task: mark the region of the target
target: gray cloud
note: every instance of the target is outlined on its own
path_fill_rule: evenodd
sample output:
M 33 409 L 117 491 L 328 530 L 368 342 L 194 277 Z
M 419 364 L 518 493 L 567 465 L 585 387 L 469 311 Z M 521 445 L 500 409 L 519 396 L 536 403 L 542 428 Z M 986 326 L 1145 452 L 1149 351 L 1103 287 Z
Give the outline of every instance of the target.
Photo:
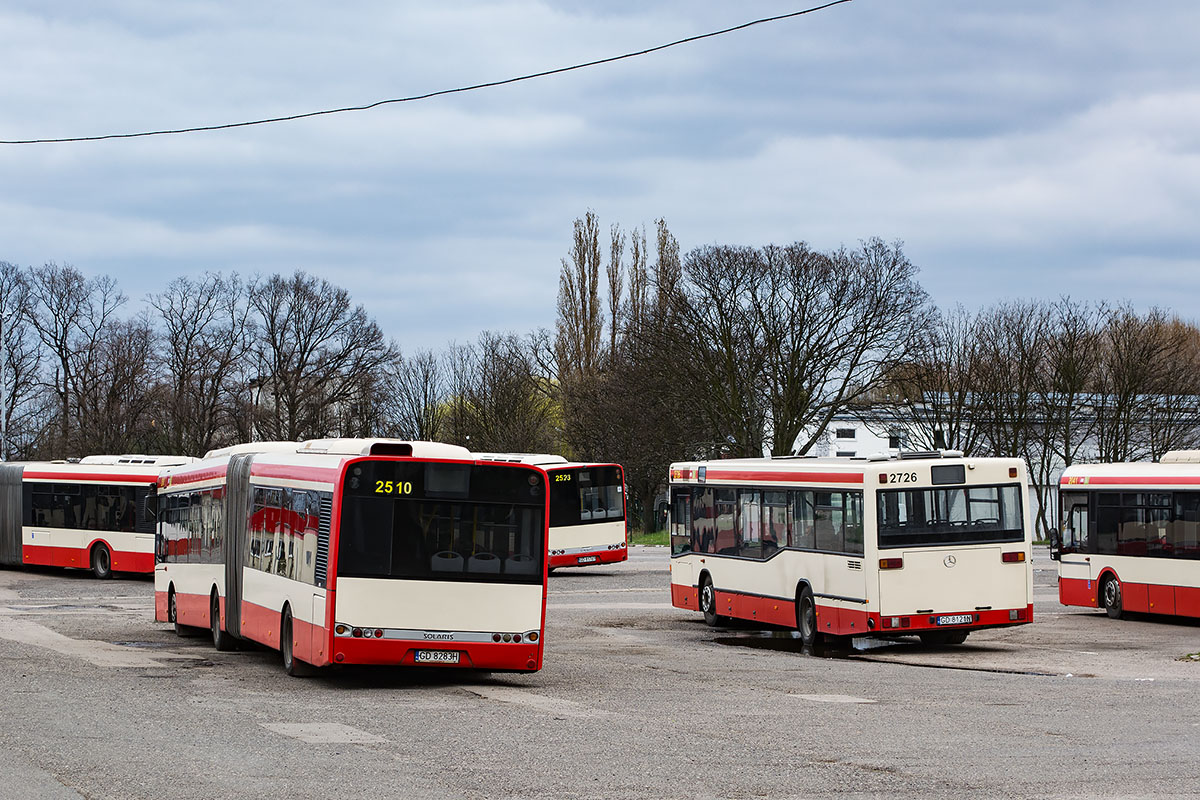
M 1124 298 L 1190 313 L 1200 296 L 1196 276 L 1200 83 L 1193 42 L 1200 9 L 1186 2 L 968 3 L 859 1 L 816 14 L 588 71 L 476 93 L 262 128 L 118 142 L 0 148 L 0 259 L 29 264 L 55 260 L 114 275 L 135 298 L 182 273 L 208 269 L 245 272 L 305 269 L 346 286 L 405 347 L 435 346 L 491 328 L 522 331 L 553 323 L 558 263 L 568 250 L 571 220 L 589 209 L 628 228 L 665 217 L 685 248 L 712 242 L 759 244 L 804 239 L 823 249 L 874 235 L 903 240 L 936 302 L 978 305 L 1007 295 Z M 511 76 L 639 48 L 781 11 L 777 3 L 615 2 L 359 3 L 348 9 L 321 3 L 8 3 L 0 12 L 1 138 L 91 134 L 225 122 L 371 101 Z

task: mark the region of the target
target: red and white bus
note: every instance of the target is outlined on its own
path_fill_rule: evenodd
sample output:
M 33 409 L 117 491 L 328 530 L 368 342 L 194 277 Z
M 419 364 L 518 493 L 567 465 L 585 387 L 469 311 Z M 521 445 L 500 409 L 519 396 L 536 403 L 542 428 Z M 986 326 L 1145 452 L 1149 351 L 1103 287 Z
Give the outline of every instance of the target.
M 560 456 L 544 454 L 475 453 L 476 457 L 483 460 L 530 464 L 542 467 L 549 476 L 550 509 L 549 546 L 549 569 L 623 562 L 628 559 L 628 538 L 623 470 L 619 464 L 571 462 Z
M 1053 543 L 1051 556 L 1059 561 L 1059 595 L 1061 604 L 1105 609 L 1110 617 L 1119 618 L 1127 611 L 1200 618 L 1200 467 L 1198 451 L 1178 451 L 1166 454 L 1160 463 L 1122 463 L 1074 465 L 1065 470 L 1060 480 L 1061 530 L 1058 540 Z
M 304 442 L 242 445 L 213 452 L 195 464 L 165 471 L 159 486 L 159 562 L 155 572 L 156 620 L 174 623 L 178 632 L 207 627 L 218 650 L 230 649 L 239 637 L 281 650 L 285 670 L 298 675 L 331 664 L 437 665 L 533 672 L 541 667 L 546 587 L 546 473 L 534 466 L 479 462 L 464 448 L 444 444 L 387 440 L 335 439 Z
M 160 470 L 166 466 L 183 464 L 196 460 L 189 457 L 128 455 L 120 456 L 89 456 L 77 462 L 35 462 L 0 464 L 0 563 L 7 565 L 39 565 L 91 569 L 97 578 L 108 578 L 115 572 L 152 574 L 155 564 L 153 499 Z
M 1021 459 L 965 458 L 956 452 L 906 454 L 902 459 L 786 458 L 673 463 L 670 475 L 671 590 L 673 606 L 702 611 L 710 626 L 734 618 L 798 629 L 806 645 L 831 637 L 919 635 L 926 644 L 958 644 L 975 630 L 1024 624 L 1032 620 L 1031 528 L 1026 504 L 1027 472 Z

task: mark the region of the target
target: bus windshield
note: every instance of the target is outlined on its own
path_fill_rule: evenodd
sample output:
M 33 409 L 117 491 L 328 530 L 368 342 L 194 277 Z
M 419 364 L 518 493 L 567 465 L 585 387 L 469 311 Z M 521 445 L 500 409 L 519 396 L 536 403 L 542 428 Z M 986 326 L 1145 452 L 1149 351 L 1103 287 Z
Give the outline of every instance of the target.
M 544 492 L 541 475 L 531 469 L 454 463 L 366 462 L 350 464 L 344 486 L 338 541 L 338 575 L 353 577 L 517 583 L 542 583 L 544 572 Z
M 620 469 L 613 465 L 549 470 L 550 490 L 550 526 L 562 527 L 599 522 L 618 521 L 624 519 L 624 507 L 623 488 Z
M 1024 539 L 1021 493 L 1018 485 L 974 486 L 904 490 L 881 490 L 878 494 L 878 542 L 880 548 L 1018 542 Z

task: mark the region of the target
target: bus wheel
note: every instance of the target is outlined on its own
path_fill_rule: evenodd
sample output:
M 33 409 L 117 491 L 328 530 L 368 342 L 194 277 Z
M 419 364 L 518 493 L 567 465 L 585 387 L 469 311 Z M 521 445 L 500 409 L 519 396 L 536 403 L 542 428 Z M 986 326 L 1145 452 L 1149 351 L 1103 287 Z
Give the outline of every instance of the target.
M 952 631 L 933 631 L 923 632 L 919 634 L 920 641 L 925 645 L 930 646 L 936 646 L 955 645 L 964 643 L 968 636 L 970 631 L 966 630 L 954 630 Z
M 823 642 L 823 636 L 818 632 L 815 603 L 811 588 L 804 586 L 796 603 L 797 626 L 800 632 L 802 644 L 808 647 L 813 647 Z
M 715 589 L 709 576 L 706 573 L 702 579 L 699 591 L 699 604 L 706 624 L 715 627 L 722 623 L 723 618 L 717 614 L 716 607 Z
M 92 549 L 91 556 L 91 569 L 96 578 L 101 579 L 109 579 L 112 575 L 112 564 L 111 553 L 108 547 L 103 543 L 99 543 Z
M 172 623 L 177 636 L 185 637 L 189 637 L 196 634 L 196 629 L 190 626 L 182 625 L 178 620 L 178 615 L 176 594 L 173 586 L 169 589 L 168 598 L 168 622 Z
M 234 640 L 232 635 L 221 628 L 220 615 L 220 603 L 218 594 L 214 591 L 211 597 L 210 616 L 210 625 L 214 649 L 221 651 L 229 651 L 234 649 Z
M 293 621 L 290 606 L 284 609 L 281 627 L 280 644 L 284 669 L 287 674 L 294 677 L 310 677 L 313 673 L 313 667 L 295 658 L 293 650 L 294 644 Z
M 1109 617 L 1115 619 L 1120 619 L 1123 613 L 1121 583 L 1115 576 L 1108 576 L 1101 588 L 1101 601 Z

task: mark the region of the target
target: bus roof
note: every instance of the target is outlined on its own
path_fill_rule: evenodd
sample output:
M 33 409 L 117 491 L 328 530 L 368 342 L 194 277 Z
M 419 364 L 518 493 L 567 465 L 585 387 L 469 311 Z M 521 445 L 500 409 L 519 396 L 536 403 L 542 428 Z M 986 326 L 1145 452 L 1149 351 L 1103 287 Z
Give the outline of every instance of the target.
M 1200 463 L 1188 461 L 1164 462 L 1137 462 L 1073 465 L 1064 470 L 1060 480 L 1060 487 L 1129 487 L 1145 489 L 1156 486 L 1200 486 Z
M 993 470 L 1017 468 L 1022 475 L 1025 471 L 1024 461 L 1018 458 L 967 458 L 957 451 L 905 454 L 900 457 L 875 456 L 862 458 L 826 457 L 791 457 L 726 459 L 672 463 L 670 470 L 671 481 L 710 483 L 729 481 L 744 482 L 804 482 L 838 484 L 863 484 L 866 476 L 882 473 L 910 472 L 918 467 L 964 465 L 967 469 L 986 468 L 991 475 Z
M 84 465 L 138 465 L 175 466 L 190 463 L 199 459 L 189 456 L 128 454 L 126 455 L 91 455 L 80 459 L 78 463 Z

